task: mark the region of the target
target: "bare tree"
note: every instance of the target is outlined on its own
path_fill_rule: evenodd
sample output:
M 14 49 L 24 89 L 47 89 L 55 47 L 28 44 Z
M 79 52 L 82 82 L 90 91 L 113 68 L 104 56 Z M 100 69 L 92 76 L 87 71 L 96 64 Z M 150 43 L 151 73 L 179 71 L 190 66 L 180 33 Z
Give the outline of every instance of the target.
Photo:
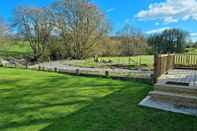
M 102 38 L 106 34 L 108 30 L 108 25 L 106 21 L 105 17 L 97 7 L 89 2 L 89 0 L 57 0 L 51 5 L 47 8 L 29 7 L 25 7 L 21 6 L 16 8 L 14 15 L 13 24 L 29 43 L 31 48 L 32 48 L 34 61 L 37 61 L 48 53 L 46 56 L 51 57 L 57 57 L 54 55 L 58 54 L 59 56 L 70 57 L 77 59 L 82 59 L 90 55 L 94 47 Z M 63 51 L 62 50 L 62 46 L 65 51 L 65 55 L 61 55 Z
M 108 28 L 106 20 L 104 16 L 98 8 L 87 0 L 61 0 L 56 2 L 51 6 L 52 12 L 51 10 L 54 22 L 60 33 L 60 35 L 63 39 L 64 41 L 64 45 L 66 46 L 68 54 L 73 57 L 77 59 L 82 59 L 88 56 L 91 51 L 91 50 L 96 44 L 103 36 L 107 32 Z
M 14 24 L 13 24 L 17 29 L 24 37 L 29 43 L 31 48 L 33 52 L 33 59 L 34 61 L 38 61 L 44 54 L 48 45 L 49 41 L 49 36 L 53 29 L 52 24 L 51 26 L 50 21 L 47 16 L 46 13 L 45 9 L 41 8 L 33 7 L 26 7 L 20 6 L 18 7 L 17 7 L 14 13 L 14 18 L 13 20 Z
M 0 18 L 0 41 L 1 43 L 5 41 L 9 33 L 9 29 L 8 25 L 4 22 L 3 18 Z
M 145 48 L 146 50 L 147 45 L 144 39 L 144 37 L 140 30 L 136 28 L 135 28 L 131 25 L 130 24 L 126 24 L 117 34 L 117 35 L 119 38 L 121 42 L 121 51 L 122 53 L 120 54 L 129 56 L 143 54 L 145 53 Z

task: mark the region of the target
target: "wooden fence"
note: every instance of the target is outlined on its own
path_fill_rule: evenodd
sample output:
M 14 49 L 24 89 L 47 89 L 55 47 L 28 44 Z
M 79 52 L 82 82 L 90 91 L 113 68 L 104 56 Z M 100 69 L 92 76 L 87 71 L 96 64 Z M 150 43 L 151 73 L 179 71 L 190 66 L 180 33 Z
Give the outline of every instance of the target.
M 176 68 L 181 69 L 191 69 L 196 70 L 197 68 L 197 54 L 158 54 L 160 55 L 155 55 L 154 60 L 154 82 L 156 82 L 159 77 L 164 74 L 168 72 L 168 70 Z
M 176 54 L 175 57 L 175 68 L 179 68 L 192 69 L 197 69 L 197 54 Z
M 173 69 L 174 68 L 175 54 L 161 54 L 159 55 L 155 55 L 154 58 L 154 79 L 155 79 L 154 81 L 156 82 L 158 77 L 159 77 L 163 74 L 167 73 L 169 69 Z

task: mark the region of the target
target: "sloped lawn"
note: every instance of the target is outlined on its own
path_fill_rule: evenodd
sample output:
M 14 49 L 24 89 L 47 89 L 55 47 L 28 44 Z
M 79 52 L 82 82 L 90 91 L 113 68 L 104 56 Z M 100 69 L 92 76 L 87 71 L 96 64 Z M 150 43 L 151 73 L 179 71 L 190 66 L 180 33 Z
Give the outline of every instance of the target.
M 113 80 L 101 78 L 91 78 L 65 75 L 61 74 L 30 71 L 0 68 L 0 131 L 39 131 L 37 130 L 46 131 L 122 131 L 197 131 L 197 117 L 186 116 L 178 114 L 165 112 L 152 109 L 140 107 L 136 105 L 145 97 L 149 90 L 151 90 L 152 86 L 146 83 L 138 81 L 127 81 Z
M 8 58 L 10 57 L 20 59 L 24 57 L 24 56 L 28 56 L 30 55 L 32 51 L 27 42 L 17 42 L 15 43 L 11 42 L 7 42 L 3 44 L 1 42 L 0 44 L 1 48 L 0 49 L 0 57 L 4 58 Z

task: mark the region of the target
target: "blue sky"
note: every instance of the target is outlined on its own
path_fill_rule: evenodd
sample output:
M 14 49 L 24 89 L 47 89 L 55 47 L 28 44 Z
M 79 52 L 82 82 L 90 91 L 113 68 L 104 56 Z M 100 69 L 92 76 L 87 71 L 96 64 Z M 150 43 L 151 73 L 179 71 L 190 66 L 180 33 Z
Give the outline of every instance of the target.
M 167 28 L 171 28 L 173 27 L 177 28 L 181 28 L 190 32 L 193 40 L 197 40 L 197 0 L 93 0 L 91 1 L 104 11 L 113 28 L 113 32 L 118 31 L 125 23 L 129 23 L 136 27 L 141 29 L 145 33 L 150 34 L 148 33 L 153 33 L 161 31 Z M 8 21 L 11 19 L 11 15 L 14 9 L 18 5 L 27 5 L 42 6 L 46 6 L 54 0 L 0 0 L 0 16 L 1 16 Z

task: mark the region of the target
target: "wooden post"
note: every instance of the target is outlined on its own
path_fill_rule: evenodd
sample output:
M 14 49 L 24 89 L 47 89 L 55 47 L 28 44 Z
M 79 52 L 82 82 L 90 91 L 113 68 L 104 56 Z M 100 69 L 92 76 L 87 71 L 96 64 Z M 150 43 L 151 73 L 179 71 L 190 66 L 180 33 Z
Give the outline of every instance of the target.
M 109 77 L 109 71 L 105 71 L 105 76 L 108 77 Z
M 76 69 L 76 75 L 80 75 L 80 70 L 78 69 Z
M 153 83 L 157 83 L 158 71 L 158 59 L 159 61 L 158 56 L 156 53 L 154 56 L 154 70 L 153 74 L 154 72 L 153 77 Z
M 26 63 L 25 66 L 26 69 L 28 69 L 28 63 Z
M 57 72 L 57 67 L 56 68 L 55 66 L 54 71 Z

